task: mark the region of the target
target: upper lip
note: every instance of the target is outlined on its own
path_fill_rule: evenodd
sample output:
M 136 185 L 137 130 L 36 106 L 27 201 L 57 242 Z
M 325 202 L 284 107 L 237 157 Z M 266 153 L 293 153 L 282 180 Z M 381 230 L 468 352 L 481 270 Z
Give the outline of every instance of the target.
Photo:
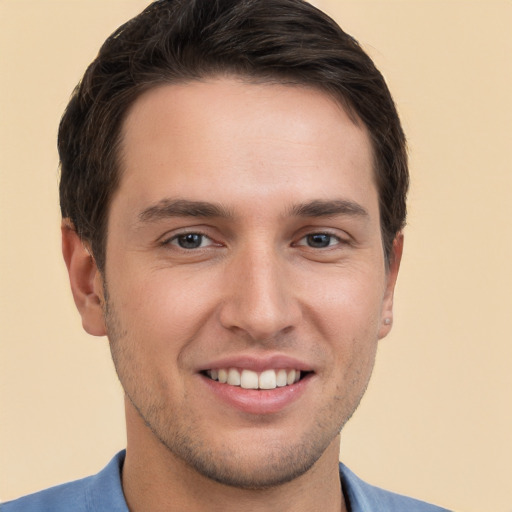
M 267 356 L 241 355 L 224 357 L 205 364 L 200 367 L 198 371 L 204 371 L 213 369 L 232 368 L 248 369 L 258 373 L 269 369 L 293 369 L 300 370 L 304 372 L 309 372 L 313 371 L 312 366 L 296 358 L 282 354 L 274 354 Z

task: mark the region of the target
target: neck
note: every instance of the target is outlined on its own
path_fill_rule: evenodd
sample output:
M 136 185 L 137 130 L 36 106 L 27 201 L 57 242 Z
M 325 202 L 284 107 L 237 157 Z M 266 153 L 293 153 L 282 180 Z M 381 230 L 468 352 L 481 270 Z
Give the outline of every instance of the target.
M 247 509 L 253 512 L 311 512 L 311 510 L 321 510 L 325 512 L 346 512 L 342 493 L 338 468 L 339 436 L 331 444 L 312 468 L 298 478 L 284 484 L 264 489 L 243 489 L 222 484 L 205 477 L 173 454 L 157 440 L 134 410 L 129 411 L 127 406 L 128 423 L 127 435 L 128 443 L 122 478 L 123 489 L 130 512 L 140 512 L 148 510 L 159 512 L 174 510 L 234 512 Z

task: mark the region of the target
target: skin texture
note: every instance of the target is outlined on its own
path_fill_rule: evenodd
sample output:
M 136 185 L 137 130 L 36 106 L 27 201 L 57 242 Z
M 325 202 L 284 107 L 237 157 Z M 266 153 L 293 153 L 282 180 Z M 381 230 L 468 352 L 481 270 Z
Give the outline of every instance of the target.
M 397 237 L 388 269 L 383 254 L 371 145 L 364 125 L 354 125 L 341 106 L 320 91 L 303 87 L 247 83 L 232 77 L 188 84 L 160 86 L 145 93 L 134 103 L 123 125 L 122 179 L 110 206 L 105 277 L 99 274 L 93 260 L 70 226 L 63 226 L 63 248 L 75 299 L 86 330 L 93 335 L 108 335 L 116 369 L 126 394 L 128 445 L 123 477 L 124 490 L 131 510 L 162 510 L 171 505 L 192 510 L 234 510 L 244 503 L 253 510 L 339 510 L 344 508 L 337 471 L 340 430 L 357 407 L 371 375 L 378 341 L 392 328 L 383 321 L 392 317 L 393 291 L 401 255 L 402 237 Z M 232 387 L 237 396 L 248 397 L 249 408 L 240 408 L 213 389 L 203 370 L 235 361 L 237 366 L 291 364 L 309 372 L 288 400 L 259 410 L 254 396 Z M 198 248 L 179 247 L 195 233 Z

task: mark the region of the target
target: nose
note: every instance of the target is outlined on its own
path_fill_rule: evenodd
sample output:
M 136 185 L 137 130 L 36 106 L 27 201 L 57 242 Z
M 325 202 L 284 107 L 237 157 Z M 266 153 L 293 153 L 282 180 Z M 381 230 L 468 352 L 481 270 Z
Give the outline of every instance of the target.
M 288 263 L 271 248 L 260 248 L 259 249 L 242 251 L 231 261 L 226 271 L 226 294 L 220 310 L 220 321 L 224 328 L 244 334 L 254 341 L 263 342 L 271 342 L 296 328 L 301 318 L 301 311 L 300 304 L 294 292 L 294 283 L 288 267 Z

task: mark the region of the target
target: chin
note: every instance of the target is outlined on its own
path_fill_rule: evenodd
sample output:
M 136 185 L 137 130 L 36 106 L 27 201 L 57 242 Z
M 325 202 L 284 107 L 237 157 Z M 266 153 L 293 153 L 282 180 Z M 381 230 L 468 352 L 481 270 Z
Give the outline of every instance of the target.
M 290 448 L 280 447 L 273 451 L 261 450 L 253 456 L 246 453 L 242 454 L 232 451 L 220 453 L 207 453 L 203 452 L 194 457 L 189 457 L 184 461 L 201 475 L 209 479 L 227 486 L 243 489 L 267 489 L 282 485 L 299 477 L 308 471 L 322 455 L 322 453 L 312 453 L 307 447 L 303 446 L 298 449 L 296 447 Z
M 268 489 L 285 484 L 305 474 L 326 452 L 329 447 L 335 444 L 340 429 L 336 429 L 329 435 L 322 431 L 310 432 L 291 442 L 289 436 L 284 438 L 281 436 L 277 439 L 269 433 L 256 439 L 248 439 L 243 436 L 217 444 L 212 440 L 208 441 L 192 428 L 186 434 L 167 436 L 166 440 L 160 439 L 170 453 L 173 459 L 178 458 L 190 469 L 196 473 L 220 484 L 240 489 L 255 490 Z M 338 457 L 338 448 L 335 447 L 335 456 Z M 197 441 L 203 438 L 203 442 Z

